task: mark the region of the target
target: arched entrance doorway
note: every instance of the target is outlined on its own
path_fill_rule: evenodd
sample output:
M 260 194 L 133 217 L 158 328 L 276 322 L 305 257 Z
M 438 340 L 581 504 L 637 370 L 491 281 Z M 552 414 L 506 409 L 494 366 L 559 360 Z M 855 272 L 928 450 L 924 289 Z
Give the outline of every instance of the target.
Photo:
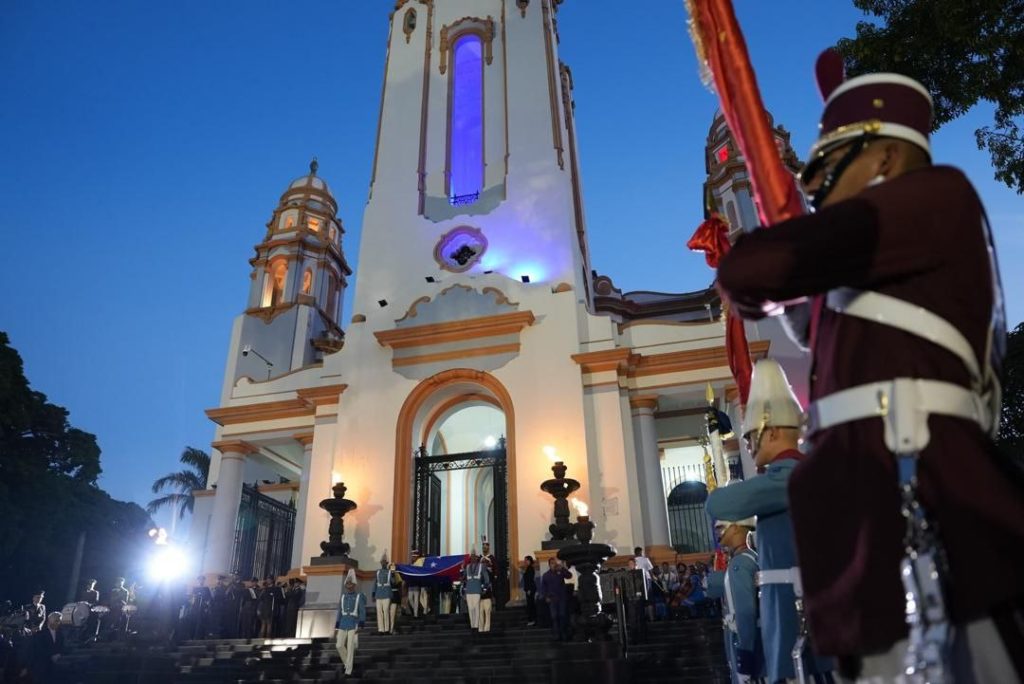
M 712 522 L 705 510 L 705 505 L 708 495 L 707 487 L 703 482 L 692 480 L 680 483 L 668 494 L 667 503 L 671 541 L 674 549 L 680 554 L 703 552 L 711 552 L 714 548 L 714 537 L 712 531 Z
M 430 555 L 457 555 L 475 549 L 479 552 L 485 537 L 489 541 L 500 571 L 494 581 L 499 604 L 517 582 L 511 560 L 518 558 L 515 462 L 515 419 L 511 399 L 505 387 L 488 373 L 469 369 L 453 369 L 424 380 L 412 391 L 400 411 L 396 435 L 396 469 L 392 537 L 392 548 L 400 559 L 413 545 Z

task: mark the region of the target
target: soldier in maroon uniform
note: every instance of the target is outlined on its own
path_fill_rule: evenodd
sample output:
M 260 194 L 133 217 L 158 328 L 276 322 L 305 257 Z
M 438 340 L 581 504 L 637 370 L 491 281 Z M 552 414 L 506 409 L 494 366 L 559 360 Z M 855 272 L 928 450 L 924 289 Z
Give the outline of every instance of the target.
M 826 101 L 819 138 L 800 178 L 817 211 L 741 237 L 719 266 L 719 286 L 742 314 L 752 319 L 785 309 L 789 330 L 813 352 L 805 435 L 811 455 L 791 474 L 789 492 L 811 636 L 819 653 L 838 656 L 844 676 L 890 682 L 909 671 L 909 681 L 1006 682 L 1024 679 L 1020 630 L 1024 589 L 1024 489 L 1020 476 L 998 457 L 991 441 L 999 422 L 999 370 L 1005 338 L 1002 298 L 993 247 L 982 205 L 968 179 L 957 169 L 930 164 L 931 97 L 920 83 L 896 74 L 871 74 L 844 81 L 838 55 L 826 53 L 818 62 L 818 81 Z

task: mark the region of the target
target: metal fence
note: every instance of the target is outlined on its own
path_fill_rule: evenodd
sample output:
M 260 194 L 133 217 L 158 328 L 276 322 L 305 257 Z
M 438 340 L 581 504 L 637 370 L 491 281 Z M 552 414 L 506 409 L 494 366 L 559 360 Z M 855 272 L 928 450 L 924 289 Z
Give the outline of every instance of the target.
M 244 484 L 236 526 L 232 564 L 232 572 L 244 578 L 257 578 L 274 577 L 289 572 L 295 524 L 295 508 L 260 493 L 253 487 Z
M 705 470 L 703 464 L 662 467 L 662 476 L 667 504 L 671 544 L 678 553 L 711 552 L 714 548 L 714 540 L 711 518 L 706 514 L 704 506 L 708 495 L 705 479 Z

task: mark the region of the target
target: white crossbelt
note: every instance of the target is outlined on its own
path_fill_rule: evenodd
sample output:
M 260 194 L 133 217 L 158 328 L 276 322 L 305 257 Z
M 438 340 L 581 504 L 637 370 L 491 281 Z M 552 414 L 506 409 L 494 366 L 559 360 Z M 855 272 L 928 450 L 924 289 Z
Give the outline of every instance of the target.
M 803 597 L 802 584 L 799 567 L 792 567 L 790 568 L 782 569 L 762 570 L 757 573 L 757 581 L 759 586 L 763 586 L 773 584 L 791 584 L 797 597 Z
M 923 450 L 929 442 L 928 416 L 934 414 L 956 417 L 977 423 L 987 433 L 991 427 L 992 415 L 990 409 L 981 396 L 962 386 L 942 381 L 911 378 L 898 378 L 893 380 L 865 384 L 839 391 L 818 400 L 808 407 L 805 418 L 805 434 L 809 435 L 851 421 L 874 417 L 882 418 L 884 422 L 886 446 L 894 453 Z
M 872 291 L 866 291 L 843 287 L 829 291 L 826 298 L 826 306 L 836 312 L 893 327 L 936 344 L 957 356 L 964 364 L 971 376 L 972 385 L 979 386 L 981 379 L 981 372 L 973 348 L 960 331 L 943 318 L 922 307 L 891 296 Z

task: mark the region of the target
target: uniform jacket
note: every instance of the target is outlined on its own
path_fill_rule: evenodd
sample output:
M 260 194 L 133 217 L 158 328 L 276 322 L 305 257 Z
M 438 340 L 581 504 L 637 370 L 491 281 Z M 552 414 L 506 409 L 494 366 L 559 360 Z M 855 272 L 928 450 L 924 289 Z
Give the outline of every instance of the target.
M 964 174 L 950 167 L 930 167 L 905 174 L 814 213 L 742 236 L 721 263 L 718 284 L 740 310 L 751 311 L 766 301 L 789 301 L 811 295 L 816 328 L 810 384 L 810 400 L 865 383 L 909 376 L 969 385 L 968 373 L 959 359 L 941 347 L 891 327 L 837 313 L 821 306 L 821 295 L 840 286 L 877 291 L 923 307 L 947 320 L 967 338 L 979 359 L 983 359 L 995 299 L 980 201 Z M 833 427 L 812 436 L 810 453 L 790 477 L 789 496 L 811 630 L 819 652 L 839 655 L 881 652 L 906 635 L 904 597 L 899 573 L 903 528 L 894 458 L 884 445 L 882 421 L 870 418 Z M 949 606 L 955 623 L 986 616 L 995 606 L 1024 595 L 1024 485 L 1009 476 L 990 440 L 976 424 L 951 417 L 930 417 L 930 442 L 919 456 L 920 499 L 937 523 L 949 563 Z M 978 581 L 978 559 L 984 559 L 984 581 Z
M 336 628 L 340 630 L 352 630 L 366 622 L 366 601 L 364 596 L 360 593 L 346 591 L 342 596 L 339 606 L 336 621 Z
M 394 582 L 394 577 L 397 573 L 389 569 L 381 568 L 376 571 L 373 595 L 373 599 L 391 599 L 393 594 L 392 586 Z
M 764 474 L 717 489 L 709 494 L 706 505 L 707 511 L 712 517 L 722 520 L 736 520 L 757 516 L 756 538 L 759 565 L 762 570 L 788 569 L 797 565 L 797 560 L 787 499 L 787 483 L 793 470 L 802 457 L 798 451 L 782 452 L 765 470 Z M 795 594 L 791 584 L 768 584 L 761 587 L 759 601 L 761 633 L 768 677 L 771 682 L 795 677 L 791 653 L 799 631 L 799 621 L 795 606 Z M 831 662 L 819 658 L 819 662 L 806 662 L 807 673 L 824 672 L 831 669 Z
M 481 563 L 467 565 L 465 569 L 465 593 L 470 594 L 482 594 L 484 587 L 489 585 L 490 581 L 490 575 L 487 568 Z

